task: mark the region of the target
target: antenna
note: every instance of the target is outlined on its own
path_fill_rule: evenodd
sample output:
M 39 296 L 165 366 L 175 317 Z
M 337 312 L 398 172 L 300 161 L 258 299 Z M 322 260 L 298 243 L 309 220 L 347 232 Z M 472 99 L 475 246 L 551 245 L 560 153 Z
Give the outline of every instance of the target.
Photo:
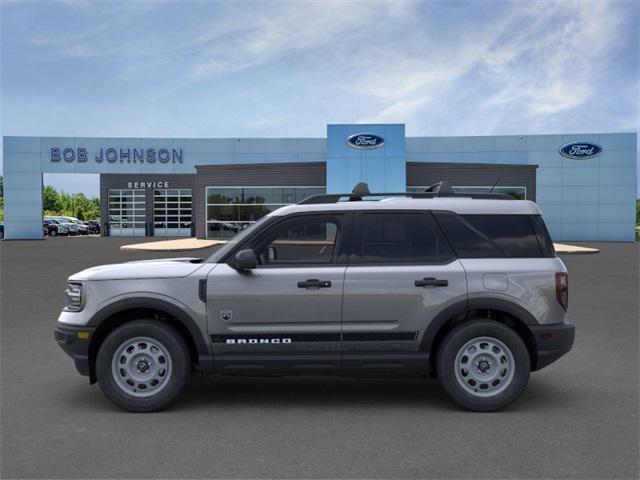
M 497 178 L 490 190 L 489 193 L 493 193 L 495 188 L 499 182 L 500 181 L 500 177 L 497 177 Z
M 431 185 L 427 187 L 424 191 L 426 193 L 433 193 L 441 195 L 450 195 L 454 193 L 451 186 L 450 182 L 446 181 L 441 181 Z

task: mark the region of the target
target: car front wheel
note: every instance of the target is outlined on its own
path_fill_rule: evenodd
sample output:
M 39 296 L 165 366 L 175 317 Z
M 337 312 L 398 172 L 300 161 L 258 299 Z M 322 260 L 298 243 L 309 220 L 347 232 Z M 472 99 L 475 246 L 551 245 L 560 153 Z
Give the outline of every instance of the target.
M 190 353 L 186 341 L 176 329 L 165 323 L 154 320 L 136 320 L 119 327 L 109 334 L 100 347 L 96 361 L 96 372 L 98 381 L 102 390 L 111 401 L 123 409 L 134 412 L 149 412 L 161 409 L 170 404 L 185 387 L 190 375 L 191 369 Z
M 495 411 L 506 407 L 515 401 L 526 387 L 530 372 L 530 358 L 526 345 L 517 333 L 509 327 L 496 321 L 484 319 L 477 319 L 465 322 L 452 329 L 445 337 L 438 352 L 436 362 L 438 377 L 445 390 L 452 400 L 464 408 L 473 411 Z

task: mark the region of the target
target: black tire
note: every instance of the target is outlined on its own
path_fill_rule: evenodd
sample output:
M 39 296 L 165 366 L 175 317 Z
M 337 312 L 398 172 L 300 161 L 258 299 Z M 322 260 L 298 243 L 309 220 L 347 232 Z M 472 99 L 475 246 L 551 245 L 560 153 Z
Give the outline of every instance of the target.
M 54 229 L 49 232 L 49 236 L 57 236 L 58 234 L 57 230 Z
M 147 319 L 140 319 L 122 325 L 109 334 L 100 346 L 96 361 L 96 373 L 98 382 L 105 395 L 116 405 L 130 412 L 151 412 L 159 410 L 170 404 L 181 392 L 185 388 L 191 373 L 191 360 L 189 348 L 185 339 L 175 328 L 163 322 Z M 112 370 L 112 360 L 123 343 L 137 337 L 146 337 L 160 342 L 167 351 L 170 358 L 171 368 L 167 378 L 163 381 L 164 385 L 157 393 L 146 397 L 137 397 L 129 393 L 119 386 Z
M 516 400 L 527 385 L 530 373 L 530 358 L 528 350 L 520 336 L 511 328 L 496 321 L 485 319 L 474 319 L 465 322 L 453 328 L 444 338 L 437 353 L 436 366 L 438 377 L 445 391 L 452 400 L 465 409 L 478 412 L 496 411 L 505 408 Z M 461 351 L 466 344 L 480 337 L 488 337 L 499 341 L 510 350 L 513 365 L 509 371 L 513 373 L 510 381 L 506 380 L 500 385 L 502 378 L 496 377 L 498 385 L 494 387 L 490 382 L 480 385 L 469 376 L 465 378 L 464 372 L 470 372 L 462 367 L 456 376 L 456 359 L 460 351 L 460 361 L 465 361 L 465 354 L 468 350 Z M 498 346 L 498 352 L 499 361 L 509 362 L 508 355 L 503 355 Z M 480 387 L 497 389 L 495 393 L 480 391 Z M 508 372 L 501 365 L 495 371 Z M 481 365 L 477 363 L 477 373 Z M 497 362 L 491 362 L 492 368 Z M 476 393 L 469 392 L 474 388 Z M 505 390 L 499 391 L 500 387 Z

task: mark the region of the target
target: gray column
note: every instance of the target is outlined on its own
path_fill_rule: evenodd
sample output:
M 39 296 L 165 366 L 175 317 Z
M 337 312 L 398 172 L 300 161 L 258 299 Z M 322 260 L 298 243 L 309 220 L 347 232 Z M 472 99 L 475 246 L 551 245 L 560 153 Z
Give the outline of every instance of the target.
M 10 139 L 5 138 L 3 153 L 3 167 L 5 227 L 5 239 L 43 239 L 42 212 L 42 177 L 39 139 L 14 137 Z

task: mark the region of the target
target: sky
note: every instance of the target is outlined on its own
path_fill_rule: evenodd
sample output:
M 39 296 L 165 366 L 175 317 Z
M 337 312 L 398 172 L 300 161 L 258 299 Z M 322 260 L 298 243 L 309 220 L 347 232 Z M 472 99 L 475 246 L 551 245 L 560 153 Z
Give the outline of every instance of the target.
M 617 132 L 639 131 L 639 5 L 637 1 L 580 0 L 495 2 L 491 1 L 274 1 L 189 2 L 45 1 L 1 1 L 1 135 L 165 137 L 325 137 L 327 123 L 405 123 L 407 136 Z M 98 193 L 98 176 L 47 175 L 44 181 L 68 192 Z

